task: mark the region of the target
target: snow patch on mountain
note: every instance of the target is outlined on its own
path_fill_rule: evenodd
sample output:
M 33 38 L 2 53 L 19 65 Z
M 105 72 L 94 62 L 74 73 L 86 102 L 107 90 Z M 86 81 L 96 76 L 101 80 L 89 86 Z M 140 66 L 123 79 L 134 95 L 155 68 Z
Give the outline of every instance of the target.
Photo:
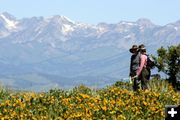
M 138 25 L 132 22 L 129 22 L 123 21 L 121 22 L 120 23 L 120 24 L 129 25 L 129 26 Z
M 18 28 L 17 27 L 16 25 L 19 23 L 16 21 L 15 21 L 8 19 L 5 15 L 1 14 L 0 16 L 3 18 L 6 24 L 6 27 L 10 30 Z
M 63 16 L 61 17 L 72 23 L 73 24 L 75 24 L 75 22 L 67 17 L 65 16 Z
M 71 25 L 65 24 L 62 26 L 62 32 L 65 36 L 66 35 L 70 32 L 74 31 L 74 29 Z
M 128 39 L 132 38 L 132 35 L 128 34 L 130 35 L 128 35 L 123 38 Z
M 175 27 L 173 28 L 177 31 L 180 30 L 180 27 Z

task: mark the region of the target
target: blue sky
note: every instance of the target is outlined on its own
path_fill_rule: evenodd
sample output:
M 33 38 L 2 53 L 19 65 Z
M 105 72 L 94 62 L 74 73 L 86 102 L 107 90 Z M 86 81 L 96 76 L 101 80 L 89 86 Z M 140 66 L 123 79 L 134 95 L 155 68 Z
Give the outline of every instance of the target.
M 117 23 L 120 21 L 135 21 L 140 18 L 146 18 L 150 19 L 153 23 L 161 25 L 164 25 L 171 22 L 175 22 L 180 19 L 180 0 L 50 0 L 0 0 L 0 12 L 8 12 L 13 15 L 19 19 L 24 17 L 41 16 L 48 17 L 54 15 L 63 15 L 69 18 L 74 21 L 78 21 L 92 24 L 96 24 L 100 22 L 113 23 Z

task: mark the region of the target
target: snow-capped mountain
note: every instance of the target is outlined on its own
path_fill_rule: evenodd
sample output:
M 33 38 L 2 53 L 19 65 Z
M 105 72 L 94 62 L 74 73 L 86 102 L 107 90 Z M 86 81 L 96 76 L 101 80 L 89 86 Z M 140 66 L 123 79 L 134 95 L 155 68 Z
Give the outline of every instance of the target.
M 5 12 L 1 14 L 0 15 L 0 36 L 1 38 L 6 36 L 10 34 L 12 32 L 16 30 L 17 30 L 18 20 L 17 22 L 16 18 L 9 14 Z
M 0 13 L 0 80 L 11 87 L 36 89 L 40 86 L 46 86 L 46 88 L 58 85 L 62 87 L 73 86 L 82 83 L 92 86 L 95 85 L 100 86 L 110 84 L 120 79 L 128 76 L 130 54 L 128 50 L 134 44 L 145 44 L 149 53 L 153 55 L 160 46 L 166 46 L 178 44 L 180 43 L 180 21 L 179 21 L 162 26 L 153 24 L 149 19 L 140 19 L 134 22 L 126 21 L 120 21 L 119 23 L 115 24 L 100 23 L 96 25 L 73 21 L 66 17 L 57 15 L 46 18 L 42 17 L 23 18 L 19 20 L 8 13 Z

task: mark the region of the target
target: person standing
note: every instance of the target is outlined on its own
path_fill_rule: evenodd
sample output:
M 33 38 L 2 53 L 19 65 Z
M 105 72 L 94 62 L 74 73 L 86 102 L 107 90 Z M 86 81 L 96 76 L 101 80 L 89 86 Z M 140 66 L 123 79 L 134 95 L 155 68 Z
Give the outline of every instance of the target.
M 139 67 L 140 61 L 140 54 L 139 54 L 137 45 L 133 45 L 132 48 L 129 49 L 129 50 L 132 54 L 130 64 L 130 72 L 129 76 L 132 78 L 133 82 L 133 90 L 135 91 L 139 89 L 140 87 L 139 88 L 140 81 L 139 81 L 137 76 L 136 78 L 137 74 L 137 71 Z
M 148 85 L 146 84 L 148 84 L 149 74 L 150 74 L 148 69 L 147 68 L 147 60 L 146 49 L 145 48 L 141 48 L 140 51 L 141 55 L 140 53 L 140 63 L 136 73 L 136 74 L 135 78 L 136 76 L 141 82 L 141 87 L 143 90 L 148 89 Z
M 147 50 L 145 55 L 147 56 L 147 63 L 146 68 L 148 71 L 149 72 L 148 77 L 147 79 L 150 80 L 151 73 L 151 69 L 149 65 L 148 67 L 148 59 L 150 59 L 148 53 L 147 55 Z M 145 49 L 145 45 L 143 44 L 139 45 L 138 48 L 139 54 L 141 54 L 141 50 Z

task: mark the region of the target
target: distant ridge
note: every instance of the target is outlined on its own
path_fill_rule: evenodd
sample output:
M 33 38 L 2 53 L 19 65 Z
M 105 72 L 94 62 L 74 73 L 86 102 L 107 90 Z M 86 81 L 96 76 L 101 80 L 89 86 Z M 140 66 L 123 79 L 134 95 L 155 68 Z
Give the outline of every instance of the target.
M 5 12 L 0 14 L 0 80 L 4 83 L 13 87 L 20 88 L 27 86 L 24 88 L 43 89 L 43 85 L 46 89 L 50 86 L 72 86 L 83 83 L 89 85 L 95 85 L 100 86 L 113 83 L 117 80 L 128 76 L 130 54 L 128 50 L 134 44 L 145 44 L 149 53 L 153 55 L 160 46 L 166 46 L 180 44 L 180 19 L 179 21 L 162 26 L 156 25 L 149 20 L 144 18 L 138 19 L 136 22 L 122 21 L 116 24 L 100 23 L 96 25 L 88 24 L 71 20 L 64 16 L 57 15 L 46 18 L 42 17 L 38 17 L 24 18 L 19 20 L 11 14 Z

